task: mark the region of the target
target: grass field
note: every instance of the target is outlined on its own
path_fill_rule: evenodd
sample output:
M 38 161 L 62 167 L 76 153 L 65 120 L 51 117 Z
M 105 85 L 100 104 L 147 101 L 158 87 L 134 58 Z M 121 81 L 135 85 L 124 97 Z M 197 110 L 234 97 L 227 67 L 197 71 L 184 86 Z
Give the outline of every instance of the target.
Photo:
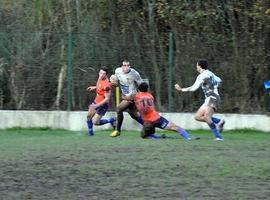
M 214 141 L 210 131 L 192 131 L 191 133 L 201 137 L 201 139 L 188 142 L 170 132 L 178 139 L 148 140 L 140 139 L 138 132 L 123 132 L 119 138 L 112 138 L 108 136 L 111 131 L 97 132 L 95 136 L 90 138 L 84 133 L 59 130 L 0 130 L 0 199 L 6 200 L 13 199 L 112 199 L 139 199 L 143 200 L 154 199 L 168 200 L 177 199 L 226 199 L 230 200 L 235 199 L 270 199 L 270 133 L 265 133 L 248 130 L 230 131 L 223 133 L 225 140 L 221 142 Z

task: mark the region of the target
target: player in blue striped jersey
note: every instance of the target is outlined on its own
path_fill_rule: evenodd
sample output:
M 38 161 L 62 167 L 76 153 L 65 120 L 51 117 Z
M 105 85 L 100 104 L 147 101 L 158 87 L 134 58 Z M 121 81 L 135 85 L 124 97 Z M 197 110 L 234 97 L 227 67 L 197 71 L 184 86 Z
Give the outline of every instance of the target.
M 180 87 L 179 84 L 175 84 L 175 89 L 180 92 L 191 92 L 195 91 L 199 88 L 201 87 L 205 96 L 205 100 L 203 104 L 198 110 L 196 113 L 195 118 L 197 121 L 206 122 L 209 126 L 217 141 L 222 141 L 223 139 L 221 135 L 222 130 L 223 132 L 223 127 L 225 123 L 225 120 L 217 118 L 218 117 L 213 117 L 213 115 L 215 111 L 218 107 L 220 103 L 220 97 L 218 91 L 218 87 L 221 82 L 221 79 L 208 69 L 208 61 L 205 59 L 200 59 L 197 63 L 197 70 L 199 74 L 196 79 L 196 80 L 192 86 L 184 88 Z
M 140 74 L 135 70 L 136 69 L 131 68 L 129 61 L 125 60 L 124 60 L 121 67 L 116 68 L 115 73 L 115 77 L 119 85 L 121 92 L 121 100 L 120 104 L 116 107 L 117 117 L 116 130 L 111 133 L 110 136 L 112 137 L 116 137 L 120 135 L 121 133 L 121 129 L 124 117 L 123 112 L 123 111 L 127 111 L 131 117 L 141 124 L 143 124 L 143 122 L 141 116 L 139 115 L 135 105 L 134 101 L 126 99 L 138 92 L 138 86 L 142 81 Z

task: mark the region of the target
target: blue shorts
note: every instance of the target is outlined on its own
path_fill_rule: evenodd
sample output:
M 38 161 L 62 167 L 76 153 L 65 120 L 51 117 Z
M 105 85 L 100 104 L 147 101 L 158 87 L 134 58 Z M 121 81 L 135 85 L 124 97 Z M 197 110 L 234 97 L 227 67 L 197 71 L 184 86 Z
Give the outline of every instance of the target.
M 169 121 L 163 117 L 161 116 L 160 118 L 153 122 L 144 122 L 143 127 L 143 129 L 141 133 L 141 137 L 145 138 L 146 137 L 155 133 L 155 129 L 156 127 L 161 129 L 165 129 L 169 123 Z
M 104 114 L 108 111 L 109 105 L 110 104 L 107 103 L 103 104 L 103 105 L 96 108 L 96 113 L 99 115 L 103 115 L 101 116 L 106 115 Z M 92 105 L 95 105 L 97 103 L 93 102 Z

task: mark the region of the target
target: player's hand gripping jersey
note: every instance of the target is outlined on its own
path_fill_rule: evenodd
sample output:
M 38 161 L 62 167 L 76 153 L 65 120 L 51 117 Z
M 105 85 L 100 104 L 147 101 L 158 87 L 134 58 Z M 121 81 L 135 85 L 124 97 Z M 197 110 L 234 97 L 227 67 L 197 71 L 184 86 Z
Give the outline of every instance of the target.
M 95 100 L 94 100 L 96 104 L 97 104 L 104 100 L 105 98 L 105 94 L 109 92 L 112 88 L 112 86 L 108 79 L 104 79 L 106 80 L 98 80 L 96 84 L 96 95 Z
M 142 82 L 142 80 L 138 72 L 132 68 L 129 69 L 131 70 L 127 73 L 125 73 L 123 72 L 121 67 L 115 70 L 115 75 L 116 75 L 118 80 L 119 80 L 120 89 L 121 89 L 122 96 L 129 96 L 136 93 L 138 85 Z
M 195 82 L 191 87 L 185 88 L 182 89 L 183 92 L 188 91 L 194 91 L 201 87 L 204 93 L 205 97 L 214 96 L 219 96 L 218 90 L 218 86 L 220 82 L 221 84 L 221 79 L 209 70 L 205 70 L 200 74 L 198 75 Z
M 150 93 L 146 92 L 138 92 L 135 96 L 134 100 L 136 105 L 137 109 L 139 112 L 144 122 L 153 122 L 160 118 L 160 116 L 158 112 L 156 110 L 154 106 L 154 98 Z

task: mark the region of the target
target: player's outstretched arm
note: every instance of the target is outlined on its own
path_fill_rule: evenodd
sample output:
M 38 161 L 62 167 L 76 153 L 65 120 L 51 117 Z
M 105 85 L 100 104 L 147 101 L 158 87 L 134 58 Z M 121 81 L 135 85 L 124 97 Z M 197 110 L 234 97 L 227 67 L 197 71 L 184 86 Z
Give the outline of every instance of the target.
M 178 83 L 177 82 L 174 86 L 177 91 L 181 92 L 182 90 L 182 89 Z
M 184 88 L 179 86 L 179 84 L 175 84 L 175 89 L 182 92 L 193 92 L 197 90 L 200 86 L 203 81 L 201 78 L 201 77 L 198 76 L 196 79 L 196 80 L 192 86 Z
M 96 86 L 89 86 L 89 88 L 88 86 L 86 90 L 88 91 L 92 91 L 96 89 Z

